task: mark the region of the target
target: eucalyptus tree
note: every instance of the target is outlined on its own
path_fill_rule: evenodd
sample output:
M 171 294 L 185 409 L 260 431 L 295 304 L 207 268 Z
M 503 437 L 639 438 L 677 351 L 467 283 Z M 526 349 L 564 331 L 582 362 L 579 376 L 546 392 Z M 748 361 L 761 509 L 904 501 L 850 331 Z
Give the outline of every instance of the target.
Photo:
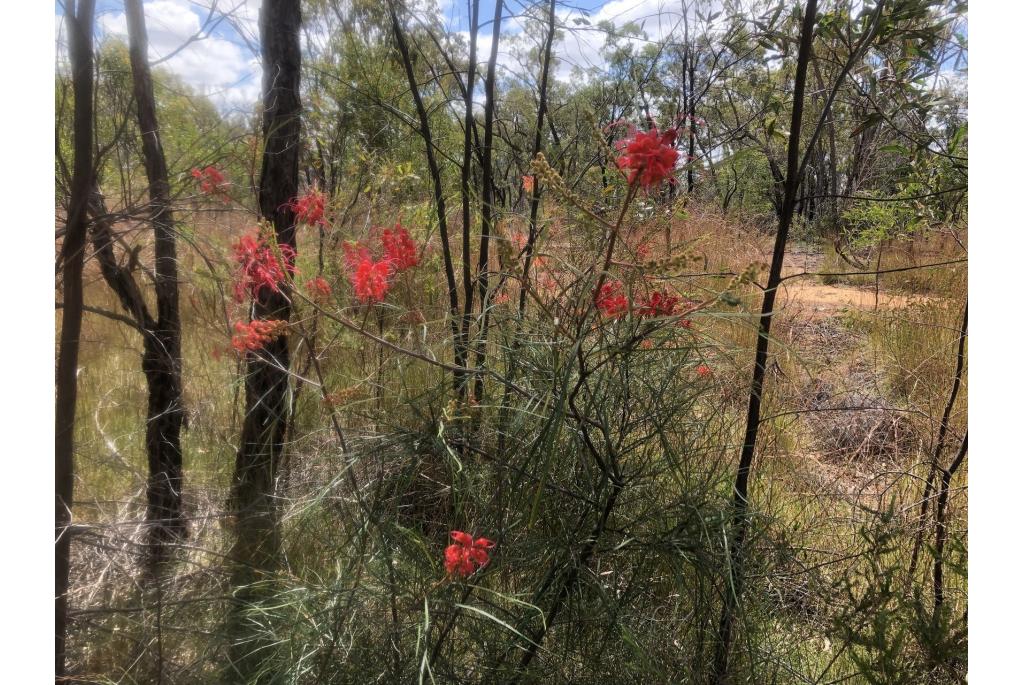
M 74 436 L 76 412 L 79 343 L 83 311 L 83 266 L 88 224 L 87 205 L 93 182 L 93 94 L 94 90 L 93 59 L 93 27 L 95 6 L 93 0 L 69 1 L 65 6 L 65 20 L 68 26 L 70 67 L 74 93 L 73 171 L 70 177 L 68 216 L 61 250 L 63 305 L 56 374 L 55 439 L 55 670 L 57 682 L 62 682 L 66 672 L 66 645 L 72 512 L 74 489 Z
M 250 351 L 245 358 L 245 412 L 234 471 L 231 504 L 235 522 L 233 558 L 236 563 L 233 581 L 237 589 L 232 619 L 238 629 L 231 647 L 231 667 L 228 678 L 250 683 L 262 667 L 263 653 L 246 639 L 244 614 L 249 604 L 260 597 L 260 584 L 279 562 L 280 535 L 278 506 L 275 494 L 276 474 L 282 452 L 289 408 L 290 357 L 287 337 L 281 332 L 270 339 L 259 352 Z M 260 47 L 263 60 L 262 111 L 263 154 L 257 195 L 259 214 L 266 223 L 283 254 L 287 248 L 294 259 L 296 244 L 296 223 L 292 202 L 298 193 L 301 119 L 301 50 L 300 45 L 301 13 L 299 0 L 264 0 L 260 14 Z M 292 312 L 287 279 L 277 289 L 261 288 L 254 294 L 251 314 L 254 319 L 289 321 Z

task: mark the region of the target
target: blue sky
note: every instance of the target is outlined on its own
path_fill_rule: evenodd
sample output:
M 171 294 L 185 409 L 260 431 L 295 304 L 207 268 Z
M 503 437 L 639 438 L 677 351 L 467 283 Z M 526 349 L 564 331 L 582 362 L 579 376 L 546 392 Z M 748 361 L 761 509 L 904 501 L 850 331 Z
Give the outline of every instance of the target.
M 259 94 L 261 70 L 257 53 L 259 0 L 145 0 L 144 5 L 150 37 L 150 57 L 154 60 L 165 58 L 196 34 L 205 25 L 211 3 L 216 1 L 217 15 L 229 15 L 207 33 L 164 61 L 161 66 L 178 75 L 183 81 L 209 97 L 224 111 L 249 111 Z M 588 12 L 593 23 L 607 19 L 618 25 L 631 21 L 647 21 L 646 28 L 653 38 L 663 38 L 678 21 L 679 0 L 573 0 L 567 3 L 574 8 L 558 7 L 561 21 L 567 22 Z M 567 79 L 573 66 L 589 67 L 600 66 L 599 48 L 604 42 L 604 34 L 582 26 L 572 32 L 557 50 L 562 65 L 557 76 Z M 126 25 L 122 0 L 98 0 L 96 25 L 99 35 L 126 35 Z M 467 25 L 466 0 L 437 0 L 437 11 L 450 31 L 464 31 Z M 502 28 L 503 37 L 522 33 L 524 27 L 516 17 L 507 17 Z M 505 12 L 518 15 L 534 1 L 508 0 Z M 499 64 L 511 70 L 519 68 L 508 51 L 499 46 Z M 489 22 L 494 12 L 494 0 L 481 0 L 481 19 Z M 55 2 L 55 26 L 59 43 L 64 35 L 60 4 Z M 490 49 L 490 34 L 485 26 L 480 39 L 480 50 L 485 54 Z
M 261 0 L 143 0 L 150 38 L 150 58 L 157 61 L 173 53 L 205 26 L 211 3 L 217 3 L 214 18 L 222 18 L 206 33 L 160 65 L 176 74 L 186 83 L 207 96 L 223 111 L 249 112 L 260 93 L 261 70 L 258 54 L 258 14 Z M 665 40 L 680 30 L 680 0 L 566 0 L 564 5 L 556 8 L 561 24 L 572 28 L 555 50 L 560 63 L 555 77 L 568 79 L 574 66 L 585 68 L 601 67 L 603 62 L 599 53 L 606 35 L 586 25 L 578 25 L 572 21 L 588 13 L 591 26 L 606 20 L 619 27 L 629 22 L 641 23 L 652 40 Z M 97 31 L 102 35 L 126 35 L 126 26 L 122 0 L 97 0 Z M 436 0 L 438 14 L 449 31 L 464 31 L 468 24 L 467 0 Z M 502 31 L 503 38 L 524 33 L 524 26 L 518 17 L 527 7 L 547 0 L 507 0 Z M 507 41 L 499 44 L 498 62 L 501 67 L 513 73 L 522 69 L 511 54 Z M 481 20 L 489 22 L 493 16 L 495 0 L 481 0 Z M 485 25 L 479 38 L 479 49 L 484 56 L 490 50 L 490 30 Z M 60 3 L 55 3 L 55 25 L 59 42 L 64 34 Z

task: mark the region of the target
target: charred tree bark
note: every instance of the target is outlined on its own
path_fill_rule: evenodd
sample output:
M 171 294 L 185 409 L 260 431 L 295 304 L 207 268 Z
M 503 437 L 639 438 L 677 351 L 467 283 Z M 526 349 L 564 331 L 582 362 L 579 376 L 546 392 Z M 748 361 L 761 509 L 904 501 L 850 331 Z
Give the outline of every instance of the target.
M 687 193 L 692 194 L 695 183 L 695 178 L 693 165 L 696 149 L 695 115 L 696 109 L 696 95 L 695 78 L 696 70 L 694 50 L 689 38 L 689 5 L 685 5 L 683 12 L 684 32 L 686 47 L 686 55 L 684 67 L 688 74 L 689 93 L 685 100 L 687 108 L 687 136 L 688 140 L 687 155 Z
M 475 130 L 475 122 L 473 112 L 473 99 L 477 66 L 477 46 L 479 26 L 479 0 L 473 0 L 470 6 L 469 59 L 464 96 L 465 106 L 463 161 L 461 173 L 462 229 L 462 259 L 463 305 L 461 324 L 461 337 L 463 344 L 468 346 L 469 341 L 474 297 L 471 264 L 472 192 L 471 187 L 472 165 L 472 134 Z M 459 387 L 460 397 L 464 396 L 466 389 L 464 385 Z M 485 162 L 481 156 L 481 165 Z M 486 141 L 481 147 L 486 146 Z
M 129 54 L 145 169 L 149 183 L 150 217 L 155 237 L 155 280 L 156 320 L 145 329 L 142 367 L 148 384 L 146 443 L 149 465 L 149 477 L 147 487 L 147 508 L 148 538 L 151 562 L 158 563 L 167 557 L 167 543 L 185 536 L 186 528 L 181 507 L 182 473 L 181 431 L 184 416 L 182 398 L 181 357 L 181 334 L 175 230 L 166 160 L 160 139 L 153 86 L 148 59 L 148 36 L 141 0 L 126 0 L 125 5 L 129 37 Z
M 280 538 L 274 485 L 287 425 L 290 362 L 287 338 L 281 334 L 266 344 L 258 353 L 250 352 L 246 359 L 245 386 L 245 414 L 233 478 L 232 505 L 236 526 L 234 547 L 236 599 L 233 618 L 238 626 L 247 625 L 238 614 L 262 595 L 257 583 L 277 566 Z M 301 112 L 300 91 L 300 39 L 301 17 L 299 0 L 263 0 L 259 21 L 263 67 L 263 128 L 264 148 L 258 193 L 258 204 L 261 217 L 272 225 L 278 244 L 296 248 L 294 212 L 289 204 L 298 192 Z M 267 646 L 258 641 L 238 639 L 231 646 L 232 676 L 240 682 L 257 682 L 263 658 L 260 648 Z M 290 320 L 289 283 L 284 282 L 279 293 L 262 288 L 253 301 L 252 318 Z
M 758 435 L 772 319 L 777 292 L 780 285 L 788 233 L 792 222 L 800 179 L 800 158 L 799 145 L 803 114 L 805 84 L 817 14 L 817 0 L 808 0 L 803 17 L 795 78 L 792 115 L 787 154 L 787 169 L 783 200 L 767 284 L 762 303 L 752 379 L 749 396 L 744 440 L 734 486 L 732 530 L 729 551 L 729 582 L 725 591 L 711 682 L 721 684 L 729 682 L 729 666 L 736 614 L 742 592 L 744 545 L 749 526 L 748 488 Z
M 70 192 L 68 217 L 63 245 L 63 311 L 55 385 L 55 679 L 60 683 L 66 674 L 66 642 L 70 557 L 70 532 L 74 479 L 74 433 L 77 395 L 77 371 L 83 307 L 83 285 L 82 278 L 87 229 L 87 203 L 93 180 L 93 38 L 94 0 L 84 0 L 76 7 L 75 0 L 70 0 L 66 6 L 74 99 L 74 121 L 73 126 L 74 160 Z
M 538 113 L 530 159 L 532 162 L 543 149 L 543 141 L 542 137 L 544 121 L 547 111 L 547 94 L 552 48 L 555 32 L 555 0 L 550 0 L 548 8 L 548 22 L 549 28 L 545 43 L 542 69 L 539 90 Z M 541 191 L 539 180 L 534 176 L 533 190 L 530 197 L 530 210 L 528 235 L 524 258 L 524 267 L 518 307 L 518 316 L 521 320 L 525 312 L 529 274 L 532 262 L 533 251 L 538 237 L 538 216 Z
M 479 403 L 483 392 L 483 368 L 486 358 L 487 337 L 489 322 L 488 301 L 489 279 L 489 242 L 494 223 L 494 173 L 493 162 L 494 114 L 496 106 L 495 88 L 498 46 L 499 41 L 503 7 L 503 0 L 496 0 L 492 28 L 491 52 L 489 56 L 485 87 L 484 134 L 482 156 L 482 194 L 481 233 L 477 275 L 481 310 L 481 324 L 476 345 L 474 364 L 476 371 L 473 394 L 473 398 Z M 469 300 L 467 300 L 467 312 L 471 311 Z M 468 261 L 468 255 L 464 255 L 464 260 Z
M 965 303 L 957 344 L 957 357 L 952 386 L 940 420 L 938 433 L 921 502 L 919 517 L 922 528 L 917 531 L 908 571 L 907 584 L 911 582 L 916 570 L 925 531 L 924 527 L 931 499 L 949 428 L 950 417 L 961 387 L 964 365 L 966 360 L 965 347 L 968 323 L 968 307 Z
M 426 158 L 433 185 L 435 204 L 443 255 L 445 273 L 449 294 L 449 306 L 454 349 L 455 366 L 464 367 L 467 360 L 467 343 L 460 333 L 459 326 L 460 317 L 458 294 L 448 232 L 446 206 L 440 168 L 437 161 L 427 112 L 421 97 L 413 68 L 410 51 L 395 6 L 395 0 L 389 0 L 388 6 L 396 45 L 400 54 L 420 123 L 420 134 L 424 141 Z M 455 371 L 454 376 L 454 385 L 457 390 L 464 388 L 465 372 Z
M 946 510 L 952 478 L 960 468 L 967 454 L 968 444 L 967 432 L 966 431 L 957 454 L 949 467 L 943 470 L 936 510 L 935 558 L 933 568 L 933 608 L 937 619 L 945 599 L 943 577 L 945 544 L 947 540 L 946 519 Z

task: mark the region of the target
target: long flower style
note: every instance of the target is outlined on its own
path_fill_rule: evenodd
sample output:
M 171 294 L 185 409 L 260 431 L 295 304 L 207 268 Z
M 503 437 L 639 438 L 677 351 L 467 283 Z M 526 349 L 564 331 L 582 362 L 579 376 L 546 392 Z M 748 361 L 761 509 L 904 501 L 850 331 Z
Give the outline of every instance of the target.
M 453 530 L 450 535 L 455 542 L 445 548 L 445 568 L 448 574 L 465 578 L 487 565 L 490 560 L 488 550 L 494 547 L 495 543 L 484 537 L 474 539 L 472 535 L 461 531 Z
M 384 229 L 381 238 L 384 251 L 385 259 L 389 260 L 395 272 L 401 272 L 419 264 L 418 247 L 407 231 L 399 222 L 393 229 Z
M 294 212 L 297 223 L 312 226 L 326 226 L 328 222 L 325 217 L 327 201 L 326 195 L 315 187 L 295 199 L 287 205 Z
M 626 314 L 629 309 L 629 301 L 622 292 L 622 283 L 618 281 L 610 281 L 602 284 L 595 300 L 596 306 L 605 317 L 614 318 L 618 318 Z
M 234 246 L 235 259 L 240 271 L 234 285 L 234 293 L 237 301 L 243 302 L 247 294 L 255 299 L 265 290 L 281 293 L 281 286 L 287 279 L 289 275 L 296 273 L 295 260 L 295 250 L 288 245 L 276 245 L 277 250 L 266 242 L 265 238 L 257 233 L 243 236 Z
M 354 289 L 356 297 L 361 303 L 368 304 L 382 302 L 391 286 L 391 262 L 386 259 L 375 261 L 368 257 L 363 257 L 356 265 L 355 269 L 350 272 L 349 277 Z
M 198 168 L 192 168 L 191 173 L 192 177 L 198 181 L 200 191 L 207 195 L 220 196 L 226 201 L 230 200 L 227 194 L 228 183 L 222 172 L 214 166 L 210 165 L 202 169 Z
M 255 351 L 261 349 L 265 344 L 284 332 L 287 327 L 287 322 L 280 320 L 269 320 L 255 319 L 247 323 L 239 321 L 234 324 L 234 334 L 231 341 L 231 346 L 235 351 L 243 354 L 248 351 Z
M 315 302 L 322 304 L 326 302 L 332 293 L 332 288 L 326 279 L 322 276 L 318 276 L 306 282 L 305 286 L 311 299 Z
M 620 141 L 615 145 L 622 154 L 616 162 L 621 169 L 631 169 L 627 182 L 632 184 L 638 181 L 641 186 L 647 188 L 653 187 L 672 177 L 679 154 L 673 145 L 677 134 L 676 129 L 669 129 L 660 133 L 655 126 L 648 131 L 637 131 L 632 138 Z
M 669 294 L 666 290 L 652 292 L 648 297 L 644 298 L 640 301 L 636 310 L 636 315 L 641 318 L 671 316 L 676 313 L 677 307 L 680 301 L 680 297 Z

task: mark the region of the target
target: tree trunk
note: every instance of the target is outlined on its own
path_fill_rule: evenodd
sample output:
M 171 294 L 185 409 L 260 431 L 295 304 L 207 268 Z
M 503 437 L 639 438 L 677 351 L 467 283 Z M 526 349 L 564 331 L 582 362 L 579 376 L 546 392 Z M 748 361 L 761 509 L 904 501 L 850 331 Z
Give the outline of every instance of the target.
M 424 141 L 426 158 L 433 185 L 436 212 L 441 242 L 445 273 L 449 296 L 450 325 L 452 329 L 455 365 L 464 368 L 467 360 L 467 345 L 459 330 L 459 307 L 458 294 L 448 232 L 446 206 L 442 180 L 434 149 L 427 111 L 422 100 L 413 68 L 411 56 L 397 12 L 394 0 L 390 0 L 388 5 L 396 46 L 399 51 L 416 108 L 420 126 L 420 134 Z M 457 390 L 464 388 L 465 371 L 454 371 L 454 385 Z
M 530 160 L 532 161 L 543 149 L 542 135 L 545 115 L 547 111 L 547 93 L 552 47 L 555 31 L 555 0 L 550 0 L 548 8 L 548 32 L 545 43 L 539 95 L 537 120 Z M 538 237 L 538 215 L 541 190 L 539 181 L 535 176 L 530 201 L 529 229 L 524 259 L 524 267 L 518 306 L 518 319 L 522 319 L 525 312 L 529 276 L 535 244 Z M 602 164 L 602 177 L 604 180 L 604 168 Z
M 496 104 L 495 84 L 496 76 L 496 64 L 503 7 L 503 0 L 497 0 L 494 14 L 491 47 L 485 84 L 484 137 L 482 155 L 482 201 L 480 249 L 478 260 L 478 282 L 482 322 L 478 335 L 474 366 L 476 370 L 473 397 L 476 402 L 481 401 L 483 390 L 483 368 L 486 356 L 486 345 L 489 320 L 488 304 L 489 274 L 489 242 L 494 223 L 493 123 Z M 467 305 L 467 311 L 471 308 Z
M 957 354 L 953 381 L 947 401 L 942 414 L 922 497 L 918 520 L 921 526 L 925 525 L 936 477 L 938 473 L 949 427 L 950 417 L 961 387 L 964 365 L 966 361 L 965 348 L 968 324 L 968 303 L 965 302 L 957 343 Z M 911 582 L 916 570 L 925 531 L 923 527 L 917 531 L 908 570 L 907 583 Z
M 181 431 L 183 418 L 181 363 L 181 330 L 174 217 L 171 208 L 167 164 L 160 139 L 155 100 L 148 58 L 148 36 L 141 0 L 125 0 L 129 37 L 129 51 L 137 113 L 146 173 L 149 184 L 150 214 L 155 236 L 155 293 L 157 317 L 153 329 L 145 331 L 143 365 L 148 387 L 146 445 L 149 464 L 149 476 L 147 488 L 147 520 L 149 531 L 150 560 L 155 563 L 167 558 L 167 543 L 185 536 L 186 530 L 181 507 L 182 473 Z
M 463 304 L 461 324 L 461 338 L 468 354 L 474 295 L 471 263 L 472 194 L 471 189 L 472 163 L 472 135 L 475 129 L 473 110 L 473 99 L 477 65 L 477 48 L 479 25 L 479 0 L 473 0 L 470 6 L 469 47 L 469 62 L 467 67 L 466 88 L 464 95 L 465 106 L 463 163 L 461 173 L 462 229 L 462 258 Z M 465 396 L 466 388 L 464 384 L 458 388 L 460 398 Z
M 258 353 L 249 352 L 246 359 L 245 386 L 245 410 L 240 445 L 236 458 L 232 498 L 236 527 L 235 546 L 232 555 L 237 565 L 233 579 L 236 590 L 235 622 L 239 626 L 249 626 L 238 614 L 264 594 L 255 584 L 276 568 L 280 544 L 274 484 L 287 424 L 290 362 L 287 338 L 281 335 L 268 342 Z M 263 127 L 264 149 L 258 194 L 259 215 L 273 226 L 278 245 L 296 247 L 294 213 L 289 204 L 298 192 L 301 112 L 300 93 L 300 38 L 301 16 L 299 0 L 264 0 L 259 20 L 263 66 Z M 257 636 L 252 640 L 236 640 L 231 649 L 232 676 L 240 682 L 258 682 L 268 645 Z M 261 289 L 253 301 L 252 318 L 290 320 L 289 283 L 281 283 L 282 293 Z
M 799 184 L 800 155 L 799 148 L 807 70 L 817 12 L 817 0 L 808 0 L 803 18 L 794 88 L 793 107 L 787 155 L 787 169 L 783 200 L 767 285 L 763 298 L 752 380 L 750 389 L 744 441 L 734 486 L 733 517 L 729 554 L 729 566 L 730 582 L 726 588 L 711 682 L 721 684 L 729 682 L 729 661 L 734 631 L 735 616 L 742 591 L 743 571 L 743 548 L 749 524 L 748 485 L 759 431 L 762 396 L 766 372 L 770 332 L 776 296 L 780 283 L 788 234 L 793 218 Z
M 74 433 L 76 408 L 78 359 L 83 307 L 83 288 L 82 277 L 87 228 L 87 203 L 93 180 L 93 36 L 94 0 L 83 0 L 78 8 L 73 0 L 66 5 L 74 99 L 74 161 L 67 222 L 63 245 L 63 311 L 56 376 L 55 427 L 55 677 L 59 683 L 66 674 L 65 665 L 68 593 L 70 566 L 70 530 L 74 480 Z

